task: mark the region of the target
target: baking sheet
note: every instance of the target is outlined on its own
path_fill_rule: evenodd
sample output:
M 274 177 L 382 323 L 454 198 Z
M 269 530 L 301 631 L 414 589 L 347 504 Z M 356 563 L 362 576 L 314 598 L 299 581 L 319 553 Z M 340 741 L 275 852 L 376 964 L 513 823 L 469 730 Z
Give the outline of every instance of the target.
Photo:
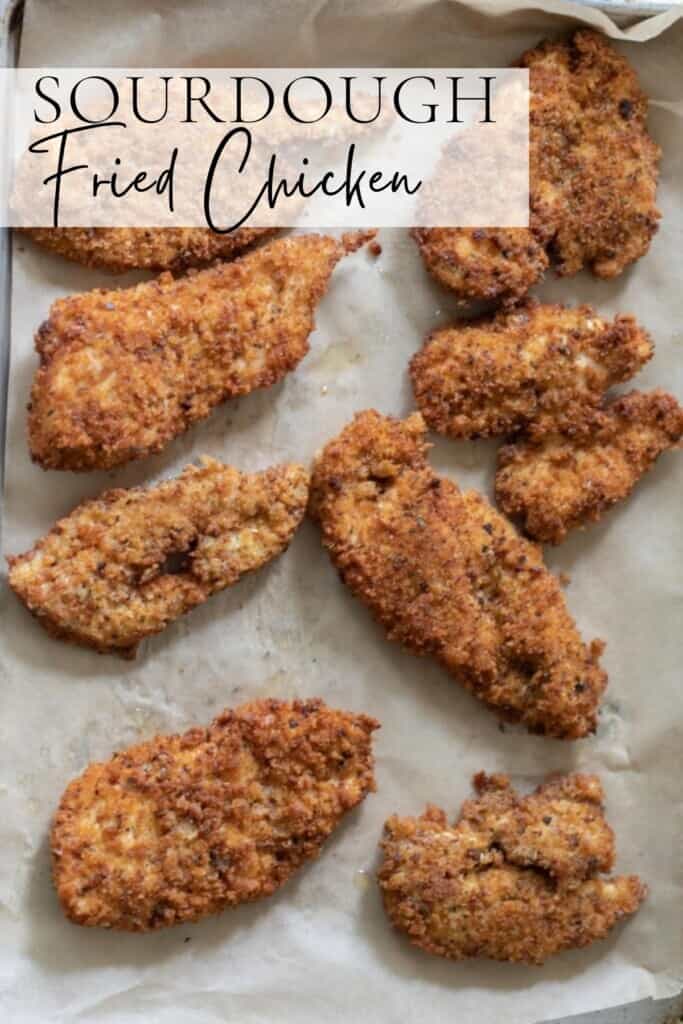
M 683 973 L 681 829 L 683 822 L 680 782 L 683 765 L 677 648 L 682 600 L 680 506 L 683 460 L 666 455 L 627 503 L 549 556 L 549 565 L 572 575 L 566 597 L 585 635 L 606 637 L 610 685 L 597 737 L 571 745 L 528 736 L 499 723 L 435 667 L 386 643 L 364 609 L 342 588 L 308 522 L 280 561 L 206 604 L 153 640 L 132 665 L 51 642 L 4 589 L 3 596 L 0 865 L 0 967 L 5 1013 L 10 1021 L 298 1022 L 448 1020 L 524 1024 L 678 991 Z M 376 742 L 378 789 L 335 835 L 318 862 L 307 867 L 274 898 L 198 924 L 143 937 L 86 931 L 63 921 L 50 885 L 46 835 L 52 811 L 65 783 L 89 762 L 140 738 L 207 720 L 222 707 L 258 696 L 314 696 L 376 715 L 384 724 Z M 455 814 L 469 791 L 469 776 L 478 769 L 508 771 L 519 785 L 531 785 L 551 770 L 598 770 L 606 785 L 609 815 L 618 833 L 618 870 L 639 872 L 651 885 L 651 897 L 639 914 L 604 943 L 562 955 L 540 969 L 482 963 L 452 964 L 422 954 L 388 929 L 372 877 L 380 828 L 389 812 L 418 813 L 428 799 Z M 78 500 L 107 486 L 154 482 L 204 452 L 250 470 L 289 458 L 306 460 L 361 407 L 404 414 L 412 405 L 404 369 L 426 331 L 448 320 L 454 309 L 448 295 L 428 281 L 406 232 L 383 231 L 378 261 L 360 252 L 340 265 L 320 309 L 309 356 L 280 386 L 224 407 L 161 455 L 115 473 L 78 476 L 42 472 L 27 460 L 24 408 L 35 363 L 31 336 L 56 296 L 112 281 L 39 252 L 23 240 L 15 242 L 4 547 L 9 553 L 23 550 Z M 417 2 L 242 4 L 167 2 L 162 7 L 125 0 L 114 7 L 33 0 L 26 6 L 23 64 L 261 64 L 426 63 L 437 65 L 506 63 L 543 34 L 568 28 L 574 18 L 548 16 L 548 8 L 576 11 L 576 5 L 542 4 L 516 15 L 508 3 L 468 5 Z M 601 312 L 634 311 L 655 335 L 656 357 L 638 379 L 638 387 L 662 384 L 680 395 L 683 304 L 677 269 L 682 237 L 683 104 L 682 25 L 643 45 L 625 46 L 653 100 L 651 130 L 665 147 L 660 200 L 664 221 L 649 255 L 614 283 L 585 276 L 546 283 L 537 293 L 544 299 L 593 302 Z M 465 484 L 491 492 L 495 445 L 443 441 L 434 446 L 433 464 Z

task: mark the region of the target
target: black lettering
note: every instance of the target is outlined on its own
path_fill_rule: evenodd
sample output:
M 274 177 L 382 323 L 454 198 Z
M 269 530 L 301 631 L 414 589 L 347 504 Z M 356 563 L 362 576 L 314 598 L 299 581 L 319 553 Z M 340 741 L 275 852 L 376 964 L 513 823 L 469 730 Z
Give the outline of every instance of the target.
M 238 173 L 242 174 L 249 158 L 252 146 L 252 139 L 250 131 L 243 127 L 237 127 L 230 130 L 223 138 L 214 152 L 206 177 L 203 200 L 204 214 L 207 225 L 214 231 L 221 234 L 228 233 L 233 227 L 220 229 L 213 221 L 211 209 L 211 192 L 217 167 L 225 149 L 232 139 L 241 136 L 245 139 L 245 151 L 238 169 Z M 254 208 L 252 207 L 235 227 L 244 222 Z
M 35 90 L 38 96 L 51 104 L 55 111 L 55 116 L 51 119 L 45 119 L 39 116 L 34 108 L 34 118 L 37 123 L 46 124 L 52 124 L 60 118 L 61 114 L 61 107 L 58 101 L 47 95 L 42 89 L 43 82 L 50 81 L 54 82 L 59 89 L 59 80 L 56 76 L 46 75 L 39 78 L 35 84 Z
M 496 123 L 491 117 L 491 82 L 495 81 L 495 76 L 479 76 L 479 78 L 485 82 L 485 95 L 476 97 L 472 96 L 459 96 L 459 82 L 463 80 L 463 76 L 448 76 L 452 82 L 452 111 L 453 115 L 447 123 L 463 123 L 459 115 L 460 111 L 459 106 L 460 102 L 467 102 L 471 101 L 485 104 L 485 117 L 478 123 Z
M 302 76 L 289 82 L 283 93 L 283 105 L 286 112 L 291 119 L 301 124 L 309 124 L 316 123 L 324 118 L 330 111 L 333 101 L 332 94 L 329 85 L 321 78 L 314 76 Z M 321 84 L 325 97 L 326 105 L 324 110 L 319 116 L 309 119 L 301 118 L 294 113 L 290 103 L 290 92 L 296 83 L 307 80 Z
M 427 119 L 419 120 L 409 117 L 404 111 L 401 104 L 401 97 L 403 89 L 408 83 L 417 80 L 421 80 L 429 82 L 434 89 L 436 86 L 435 80 L 429 76 L 412 76 L 403 80 L 396 88 L 394 95 L 394 105 L 397 112 L 402 119 L 414 124 L 420 124 L 435 123 L 437 104 L 422 104 L 430 110 L 430 114 Z
M 378 85 L 377 94 L 377 109 L 374 115 L 369 118 L 358 118 L 353 111 L 351 99 L 351 83 L 356 80 L 356 76 L 340 76 L 345 83 L 345 107 L 347 115 L 350 119 L 356 123 L 366 124 L 374 122 L 381 115 L 382 99 L 382 83 L 386 80 L 386 76 L 372 76 Z
M 115 84 L 105 77 L 96 75 L 94 76 L 88 76 L 78 81 L 72 89 L 70 97 L 71 108 L 73 112 L 79 120 L 91 125 L 95 125 L 107 122 L 114 116 L 119 106 L 119 97 Z M 94 119 L 86 117 L 81 111 L 77 102 L 77 95 L 79 89 L 85 82 L 100 81 L 106 84 L 110 91 L 112 96 L 112 108 L 107 116 Z
M 87 131 L 102 127 L 126 127 L 124 122 L 110 122 L 105 124 L 83 126 L 58 132 L 34 141 L 29 147 L 29 152 L 39 154 L 49 152 L 44 148 L 38 148 L 55 139 L 60 139 L 59 146 L 56 172 L 43 179 L 43 184 L 47 186 L 50 182 L 55 181 L 55 189 L 53 203 L 53 227 L 59 227 L 59 204 L 61 193 L 61 186 L 62 178 L 68 174 L 83 169 L 87 169 L 88 164 L 80 164 L 64 167 L 67 140 L 69 136 L 78 132 Z
M 210 81 L 205 76 L 182 76 L 186 82 L 186 116 L 183 123 L 196 123 L 192 117 L 192 103 L 199 103 L 214 121 L 218 123 L 223 123 L 223 119 L 214 113 L 205 101 L 211 89 Z M 204 91 L 201 96 L 193 96 L 193 85 L 195 82 L 202 83 L 204 87 Z
M 253 76 L 235 76 L 234 80 L 236 83 L 236 115 L 232 123 L 238 122 L 245 123 L 255 123 L 264 119 L 269 116 L 273 108 L 275 99 L 272 87 L 267 82 L 260 78 Z M 248 119 L 243 116 L 242 103 L 242 83 L 247 80 L 260 83 L 266 90 L 268 97 L 268 108 L 261 117 Z
M 164 109 L 158 118 L 148 118 L 143 115 L 140 110 L 139 98 L 139 83 L 144 81 L 143 76 L 130 76 L 130 80 L 132 84 L 131 96 L 133 116 L 139 121 L 146 124 L 157 124 L 164 120 L 168 113 L 170 76 L 161 76 L 159 80 L 164 83 Z

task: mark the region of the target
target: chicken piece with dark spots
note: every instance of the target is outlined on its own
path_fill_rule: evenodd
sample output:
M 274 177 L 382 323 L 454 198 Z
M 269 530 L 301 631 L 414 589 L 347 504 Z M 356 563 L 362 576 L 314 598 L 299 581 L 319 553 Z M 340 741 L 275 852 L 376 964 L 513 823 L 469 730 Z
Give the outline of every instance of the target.
M 452 289 L 463 300 L 490 300 L 513 301 L 526 294 L 551 262 L 560 275 L 571 275 L 588 266 L 598 278 L 613 278 L 646 253 L 659 221 L 656 197 L 660 149 L 647 132 L 647 99 L 632 68 L 603 35 L 585 29 L 575 32 L 568 40 L 543 43 L 523 54 L 518 65 L 530 71 L 530 130 L 529 147 L 530 211 L 529 228 L 420 228 L 413 232 L 428 271 L 441 283 Z
M 539 547 L 519 537 L 512 525 L 477 492 L 461 492 L 453 481 L 437 476 L 426 462 L 425 424 L 418 413 L 401 422 L 372 410 L 361 413 L 316 458 L 311 483 L 310 512 L 321 525 L 323 541 L 344 582 L 370 609 L 392 638 L 416 654 L 434 656 L 457 680 L 504 719 L 523 722 L 530 731 L 558 738 L 577 739 L 594 731 L 606 677 L 598 661 L 603 646 L 598 640 L 585 645 L 568 611 L 557 578 L 546 569 Z
M 46 469 L 78 470 L 107 469 L 161 451 L 168 443 L 227 400 L 272 386 L 295 368 L 308 351 L 315 311 L 339 259 L 374 237 L 374 232 L 355 232 L 338 239 L 317 235 L 302 235 L 276 240 L 237 260 L 174 279 L 168 274 L 129 289 L 97 290 L 57 300 L 35 339 L 41 363 L 34 377 L 29 415 L 29 444 L 32 458 Z
M 431 430 L 457 438 L 488 437 L 525 430 L 535 437 L 554 431 L 564 422 L 569 428 L 601 404 L 606 389 L 631 378 L 652 357 L 653 345 L 647 333 L 632 316 L 618 315 L 611 322 L 602 318 L 589 306 L 570 307 L 530 302 L 471 323 L 457 324 L 434 332 L 411 361 L 410 372 L 417 404 Z
M 478 958 L 538 964 L 563 950 L 585 946 L 606 936 L 623 917 L 635 913 L 648 892 L 638 876 L 609 876 L 615 857 L 614 835 L 604 818 L 602 786 L 597 776 L 576 774 L 551 779 L 527 797 L 517 796 L 506 776 L 479 774 L 474 779 L 477 797 L 466 801 L 457 820 L 449 826 L 445 812 L 431 805 L 420 818 L 392 816 L 385 824 L 379 881 L 387 914 L 393 925 L 424 951 L 455 960 Z
M 598 521 L 614 505 L 628 496 L 640 479 L 664 452 L 680 446 L 683 436 L 683 410 L 672 395 L 658 389 L 651 392 L 634 391 L 580 417 L 556 431 L 540 438 L 524 435 L 499 450 L 496 478 L 496 502 L 505 513 L 521 523 L 525 532 L 539 542 L 559 544 L 570 530 Z
M 76 924 L 140 932 L 193 921 L 222 910 L 271 895 L 307 861 L 318 856 L 324 843 L 346 814 L 374 790 L 372 734 L 379 724 L 369 716 L 328 708 L 320 699 L 283 701 L 266 698 L 223 712 L 207 728 L 196 727 L 181 735 L 160 736 L 115 754 L 109 762 L 91 764 L 64 792 L 53 822 L 50 840 L 54 881 L 64 913 Z
M 36 243 L 49 250 L 80 264 L 116 272 L 123 272 L 136 269 L 178 271 L 209 263 L 216 259 L 227 260 L 239 254 L 252 245 L 272 234 L 274 228 L 243 228 L 220 235 L 208 228 L 168 228 L 102 227 L 96 228 L 64 227 L 60 228 L 29 228 L 24 230 Z
M 114 489 L 79 505 L 26 553 L 9 557 L 9 584 L 19 598 L 53 636 L 97 650 L 133 658 L 139 643 L 220 591 L 236 583 L 246 573 L 258 569 L 285 550 L 305 514 L 310 477 L 303 467 L 290 463 L 249 475 L 205 457 L 200 466 L 190 466 L 178 477 L 151 488 Z

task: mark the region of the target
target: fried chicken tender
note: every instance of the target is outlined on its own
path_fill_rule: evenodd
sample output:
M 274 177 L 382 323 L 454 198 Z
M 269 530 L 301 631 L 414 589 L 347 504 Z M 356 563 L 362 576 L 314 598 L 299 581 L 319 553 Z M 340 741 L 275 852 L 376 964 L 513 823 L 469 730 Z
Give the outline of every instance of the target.
M 196 727 L 182 735 L 160 736 L 114 755 L 109 762 L 91 764 L 64 792 L 50 832 L 54 881 L 64 913 L 76 924 L 142 932 L 201 918 L 241 903 L 271 895 L 305 862 L 315 858 L 344 815 L 375 789 L 370 735 L 380 724 L 368 716 L 327 708 L 321 700 L 256 700 L 233 710 L 224 710 L 208 728 Z
M 519 537 L 510 523 L 476 492 L 462 493 L 452 481 L 435 475 L 426 460 L 425 424 L 418 413 L 401 422 L 370 410 L 360 414 L 316 459 L 311 484 L 310 512 L 321 524 L 324 543 L 341 576 L 385 628 L 389 637 L 419 655 L 433 655 L 455 678 L 505 720 L 522 721 L 530 731 L 559 738 L 576 739 L 595 730 L 599 702 L 607 677 L 598 662 L 603 645 L 597 641 L 585 646 L 566 607 L 557 579 L 545 568 L 539 548 Z
M 225 260 L 230 259 L 259 240 L 274 233 L 275 228 L 243 228 L 221 235 L 207 228 L 155 228 L 109 227 L 91 228 L 66 227 L 62 228 L 27 228 L 23 231 L 42 247 L 80 264 L 116 272 L 123 272 L 135 269 L 177 271 L 208 263 L 218 258 Z
M 410 373 L 417 404 L 430 429 L 455 438 L 480 438 L 512 433 L 524 428 L 540 437 L 564 423 L 575 423 L 599 405 L 607 388 L 630 378 L 652 357 L 653 345 L 646 331 L 630 316 L 618 315 L 611 323 L 599 317 L 589 305 L 574 308 L 530 302 L 472 323 L 458 324 L 432 333 L 410 363 Z
M 603 816 L 603 792 L 598 776 L 575 774 L 552 779 L 527 797 L 517 796 L 506 776 L 479 774 L 473 779 L 478 798 L 466 801 L 456 822 L 449 827 L 445 812 L 431 805 L 420 818 L 391 817 L 385 824 L 379 880 L 387 913 L 394 926 L 407 934 L 412 942 L 427 952 L 457 960 L 479 957 L 539 965 L 561 950 L 585 946 L 605 936 L 621 918 L 635 912 L 648 893 L 638 876 L 599 877 L 612 869 L 615 860 L 614 837 Z
M 626 59 L 616 52 L 604 37 L 592 31 L 579 30 L 567 41 L 545 42 L 524 54 L 518 65 L 530 69 L 530 227 L 514 229 L 424 228 L 413 232 L 428 270 L 443 284 L 454 289 L 463 300 L 520 298 L 542 276 L 550 256 L 559 275 L 573 275 L 587 265 L 600 278 L 613 278 L 647 251 L 660 215 L 655 203 L 660 148 L 646 132 L 647 99 Z
M 509 301 L 524 296 L 543 275 L 549 264 L 549 258 L 545 248 L 527 228 L 459 228 L 434 227 L 413 229 L 412 234 L 419 247 L 425 267 L 437 281 L 454 291 L 463 302 L 504 298 Z
M 536 443 L 523 437 L 500 450 L 496 478 L 496 501 L 505 514 L 521 521 L 527 534 L 541 542 L 559 544 L 572 528 L 598 521 L 611 506 L 628 495 L 643 474 L 649 470 L 662 453 L 680 444 L 683 437 L 683 410 L 674 397 L 659 389 L 646 393 L 634 391 L 593 412 L 564 432 L 553 434 Z
M 288 464 L 247 475 L 204 456 L 201 466 L 188 466 L 180 476 L 152 488 L 114 489 L 79 505 L 28 552 L 8 558 L 10 588 L 53 636 L 100 651 L 133 657 L 141 640 L 164 629 L 169 623 L 284 552 L 303 517 L 308 497 L 308 474 L 302 466 Z
M 225 400 L 276 384 L 306 355 L 316 305 L 324 293 L 337 261 L 373 236 L 371 232 L 350 234 L 340 241 L 327 236 L 305 235 L 277 240 L 232 263 L 220 265 L 176 280 L 167 274 L 154 281 L 123 290 L 97 290 L 56 301 L 35 339 L 41 362 L 34 379 L 29 411 L 29 441 L 32 458 L 45 468 L 77 470 L 107 469 L 158 451 Z

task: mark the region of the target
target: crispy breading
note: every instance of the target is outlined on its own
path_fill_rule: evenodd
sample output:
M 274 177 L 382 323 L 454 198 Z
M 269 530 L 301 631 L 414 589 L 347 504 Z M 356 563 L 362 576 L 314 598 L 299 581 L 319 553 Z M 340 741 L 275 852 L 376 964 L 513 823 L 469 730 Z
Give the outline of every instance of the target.
M 512 433 L 526 427 L 536 437 L 557 429 L 563 423 L 574 424 L 599 405 L 607 388 L 630 378 L 651 358 L 654 349 L 647 333 L 632 316 L 617 315 L 611 323 L 599 317 L 589 305 L 574 308 L 530 302 L 471 323 L 458 324 L 433 332 L 410 362 L 410 373 L 417 404 L 431 430 L 458 438 L 478 438 Z
M 549 259 L 545 248 L 527 228 L 456 228 L 435 227 L 414 229 L 411 234 L 418 244 L 425 266 L 440 283 L 453 290 L 463 302 L 501 298 L 512 299 L 523 296 L 543 275 L 549 264 Z
M 64 227 L 60 228 L 27 228 L 22 230 L 39 245 L 68 259 L 84 265 L 119 272 L 136 269 L 177 271 L 211 262 L 216 259 L 229 259 L 276 230 L 272 228 L 242 228 L 226 234 L 218 234 L 207 228 L 166 228 L 100 227 L 92 228 Z
M 660 454 L 680 444 L 683 437 L 683 410 L 672 395 L 658 389 L 647 393 L 634 391 L 587 415 L 564 432 L 556 433 L 536 442 L 523 437 L 499 450 L 495 500 L 505 513 L 521 522 L 526 533 L 541 542 L 559 544 L 572 528 L 598 521 L 611 506 L 628 495 L 643 474 L 653 466 Z
M 50 633 L 67 641 L 132 658 L 141 640 L 164 629 L 169 623 L 277 556 L 287 547 L 304 514 L 308 495 L 309 475 L 302 466 L 287 464 L 249 475 L 204 456 L 201 466 L 188 466 L 181 475 L 152 488 L 114 489 L 77 506 L 28 552 L 8 558 L 10 587 Z
M 275 384 L 298 364 L 307 352 L 315 310 L 338 260 L 372 236 L 372 232 L 351 234 L 341 240 L 319 235 L 303 235 L 277 240 L 236 261 L 194 273 L 175 281 L 168 273 L 153 281 L 124 290 L 96 290 L 56 301 L 35 339 L 41 362 L 33 382 L 29 418 L 29 440 L 32 458 L 45 468 L 79 470 L 108 468 L 157 452 L 223 401 Z
M 602 786 L 597 776 L 576 774 L 552 779 L 526 798 L 516 795 L 506 776 L 479 774 L 473 779 L 478 796 L 465 802 L 457 822 L 449 827 L 445 812 L 431 805 L 420 818 L 391 817 L 385 824 L 379 880 L 387 913 L 394 926 L 407 934 L 412 942 L 428 952 L 457 960 L 479 957 L 538 964 L 562 950 L 584 946 L 606 936 L 619 919 L 636 911 L 648 892 L 638 876 L 599 877 L 612 869 L 614 861 L 614 835 L 604 819 Z
M 559 275 L 574 274 L 587 265 L 598 277 L 613 278 L 647 251 L 660 215 L 655 203 L 660 148 L 646 132 L 647 101 L 633 69 L 602 35 L 582 29 L 566 41 L 546 42 L 522 55 L 519 65 L 530 70 L 530 229 L 419 229 L 414 233 L 429 272 L 464 299 L 516 299 L 543 275 L 549 255 Z
M 390 639 L 399 641 L 415 654 L 435 656 L 457 680 L 504 719 L 523 722 L 530 731 L 560 738 L 577 739 L 595 730 L 599 701 L 607 680 L 598 662 L 603 645 L 597 641 L 585 646 L 565 605 L 558 580 L 545 568 L 539 547 L 519 537 L 510 523 L 476 492 L 462 493 L 452 481 L 435 475 L 426 460 L 425 426 L 419 413 L 401 422 L 371 410 L 362 413 L 318 455 L 312 474 L 310 512 L 322 525 L 323 541 L 343 579 L 383 625 Z
M 70 783 L 60 801 L 51 832 L 54 883 L 65 914 L 77 924 L 144 932 L 195 919 L 273 894 L 305 862 L 318 856 L 324 842 L 346 814 L 375 789 L 370 735 L 380 724 L 368 716 L 327 708 L 320 699 L 290 701 L 257 700 L 220 714 L 208 728 L 196 727 L 182 735 L 160 736 L 114 755 L 108 763 L 92 763 L 81 776 Z

